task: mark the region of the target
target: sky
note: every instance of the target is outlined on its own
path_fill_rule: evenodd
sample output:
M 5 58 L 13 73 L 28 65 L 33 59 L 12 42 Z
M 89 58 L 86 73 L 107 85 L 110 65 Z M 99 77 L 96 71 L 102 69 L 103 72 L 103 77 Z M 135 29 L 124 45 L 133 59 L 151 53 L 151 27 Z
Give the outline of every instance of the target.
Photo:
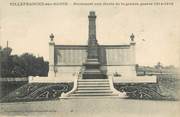
M 9 3 L 13 1 L 11 0 L 0 1 L 1 6 L 0 13 L 0 45 L 5 47 L 8 39 L 9 45 L 13 50 L 13 54 L 21 54 L 27 52 L 31 53 L 37 56 L 43 56 L 47 61 L 49 57 L 49 36 L 52 32 L 55 36 L 54 40 L 56 44 L 83 45 L 87 44 L 88 34 L 88 15 L 89 11 L 95 11 L 97 16 L 96 26 L 97 28 L 97 39 L 100 44 L 111 44 L 109 45 L 118 44 L 129 44 L 129 37 L 132 33 L 135 35 L 136 47 L 136 63 L 142 65 L 147 65 L 152 66 L 160 62 L 164 65 L 172 65 L 179 66 L 180 64 L 180 3 L 178 0 L 156 0 L 162 2 L 174 2 L 174 6 L 116 6 L 106 5 L 102 6 L 72 5 L 72 0 L 44 0 L 44 2 L 64 2 L 68 1 L 69 5 L 55 6 L 10 6 Z M 126 0 L 126 2 L 139 2 L 142 0 Z M 124 2 L 121 0 L 111 0 L 111 2 Z M 107 0 L 97 0 L 95 2 L 107 2 Z M 76 2 L 85 2 L 84 0 L 73 0 Z M 144 2 L 154 2 L 154 0 L 144 0 Z M 86 2 L 94 2 L 95 0 L 91 0 L 86 0 Z M 24 0 L 13 0 L 17 2 Z M 29 2 L 34 0 L 27 0 L 25 2 Z M 34 1 L 38 2 L 43 0 L 35 0 Z

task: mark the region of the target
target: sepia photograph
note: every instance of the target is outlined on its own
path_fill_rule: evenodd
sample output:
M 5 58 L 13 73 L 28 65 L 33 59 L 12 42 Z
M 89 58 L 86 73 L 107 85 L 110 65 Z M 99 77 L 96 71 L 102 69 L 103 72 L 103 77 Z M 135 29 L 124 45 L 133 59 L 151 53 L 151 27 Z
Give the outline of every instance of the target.
M 2 0 L 0 3 L 0 97 L 0 117 L 86 117 L 179 117 L 180 115 L 180 51 L 180 1 L 176 0 L 125 0 L 60 0 Z

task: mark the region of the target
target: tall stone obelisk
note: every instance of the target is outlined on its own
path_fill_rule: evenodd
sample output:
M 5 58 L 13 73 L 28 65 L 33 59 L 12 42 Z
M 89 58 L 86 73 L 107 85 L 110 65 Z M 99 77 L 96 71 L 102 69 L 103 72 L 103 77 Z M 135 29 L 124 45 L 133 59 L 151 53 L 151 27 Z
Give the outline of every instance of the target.
M 101 64 L 100 63 L 98 53 L 99 55 L 98 47 L 99 47 L 98 43 L 96 39 L 96 16 L 94 11 L 91 11 L 88 17 L 89 19 L 89 33 L 88 44 L 87 57 L 86 61 L 83 65 L 85 66 L 85 69 L 83 73 L 83 77 L 81 78 L 86 79 L 100 79 L 107 78 L 105 74 L 103 74 L 100 68 Z

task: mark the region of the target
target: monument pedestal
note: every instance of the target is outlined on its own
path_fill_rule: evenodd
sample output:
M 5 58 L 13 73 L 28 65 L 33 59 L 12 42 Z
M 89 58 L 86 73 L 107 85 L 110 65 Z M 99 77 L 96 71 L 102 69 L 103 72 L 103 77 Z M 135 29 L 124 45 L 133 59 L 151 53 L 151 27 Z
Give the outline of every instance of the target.
M 85 70 L 83 74 L 83 79 L 106 79 L 107 77 L 105 74 L 104 75 L 100 69 L 100 62 L 99 64 L 98 59 L 87 59 L 87 62 L 83 64 L 85 66 Z
M 89 19 L 89 37 L 88 42 L 87 59 L 85 63 L 82 65 L 85 66 L 85 69 L 82 76 L 83 79 L 106 79 L 107 77 L 107 75 L 103 74 L 103 73 L 100 68 L 101 65 L 99 61 L 99 47 L 98 43 L 96 39 L 96 17 L 95 12 L 91 11 L 88 17 Z
M 93 72 L 89 70 L 89 71 L 84 72 L 83 77 L 83 79 L 107 79 L 107 76 L 101 73 L 98 73 L 93 71 Z

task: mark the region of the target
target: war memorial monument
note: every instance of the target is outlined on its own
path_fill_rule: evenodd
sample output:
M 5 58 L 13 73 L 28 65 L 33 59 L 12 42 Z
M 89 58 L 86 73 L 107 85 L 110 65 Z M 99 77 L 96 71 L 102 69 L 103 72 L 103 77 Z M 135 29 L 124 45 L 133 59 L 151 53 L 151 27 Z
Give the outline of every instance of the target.
M 144 74 L 140 76 L 137 71 L 135 58 L 136 54 L 135 45 L 136 47 L 135 35 L 131 33 L 127 40 L 129 40 L 129 44 L 109 45 L 103 45 L 98 43 L 96 33 L 96 19 L 97 17 L 94 11 L 90 11 L 88 18 L 89 20 L 87 45 L 60 45 L 55 43 L 56 37 L 54 34 L 50 34 L 49 51 L 49 72 L 48 77 L 28 77 L 28 83 L 17 89 L 5 96 L 0 104 L 1 108 L 0 112 L 1 112 L 0 116 L 18 116 L 27 117 L 25 116 L 35 117 L 40 116 L 45 117 L 49 116 L 60 117 L 58 116 L 67 117 L 103 117 L 120 116 L 133 117 L 145 117 L 143 116 L 155 117 L 164 116 L 162 117 L 178 116 L 179 108 L 179 101 L 164 101 L 167 100 L 172 100 L 177 99 L 172 96 L 177 94 L 175 85 L 180 84 L 173 78 L 176 74 L 167 73 L 163 74 L 159 74 L 160 78 L 158 80 L 157 74 L 153 75 Z
M 134 40 L 135 37 L 134 34 L 131 34 L 130 39 L 130 43 L 125 45 L 100 45 L 97 40 L 96 33 L 96 15 L 94 11 L 91 11 L 88 16 L 89 20 L 89 26 L 88 45 L 56 45 L 54 41 L 54 35 L 52 34 L 50 35 L 49 50 L 49 78 L 55 77 L 54 78 L 59 80 L 64 79 L 70 79 L 75 80 L 73 90 L 67 95 L 80 96 L 108 96 L 117 95 L 121 92 L 116 91 L 113 86 L 113 82 L 137 82 L 145 80 L 146 83 L 150 78 L 150 82 L 155 82 L 155 77 L 149 76 L 139 78 L 136 74 L 135 64 L 135 46 L 136 44 Z

